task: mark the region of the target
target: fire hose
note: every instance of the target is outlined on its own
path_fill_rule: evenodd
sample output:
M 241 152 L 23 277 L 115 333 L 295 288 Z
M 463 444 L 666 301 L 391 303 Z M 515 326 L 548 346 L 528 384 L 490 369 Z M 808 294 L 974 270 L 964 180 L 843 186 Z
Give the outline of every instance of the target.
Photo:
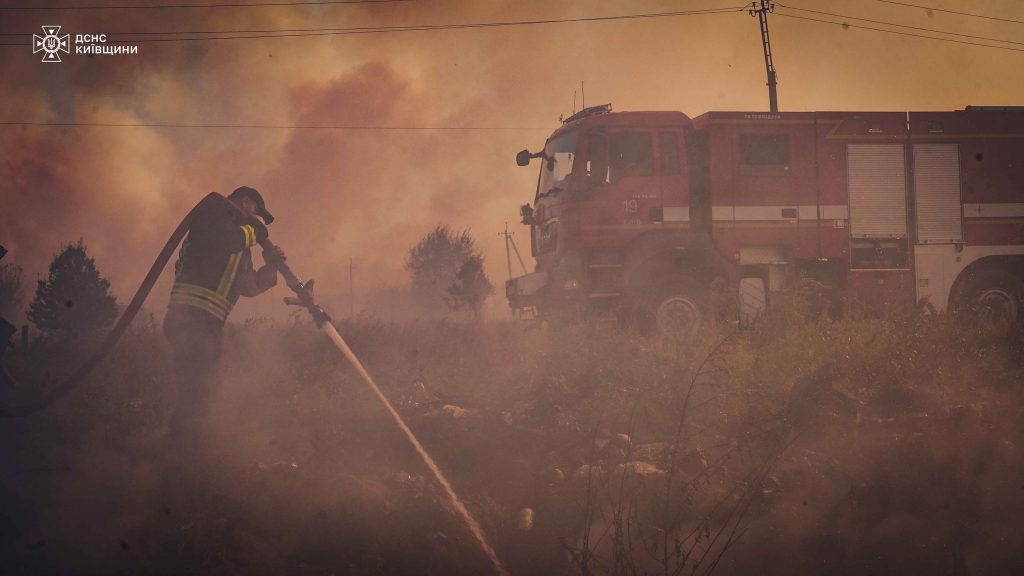
M 508 573 L 487 540 L 479 524 L 458 497 L 451 485 L 433 459 L 421 444 L 333 325 L 330 316 L 315 302 L 313 294 L 314 281 L 301 282 L 283 259 L 275 256 L 278 252 L 268 238 L 260 242 L 268 264 L 277 269 L 296 297 L 284 297 L 285 304 L 306 307 L 316 324 L 343 354 L 381 402 L 443 489 L 449 504 L 468 529 L 499 575 L 504 576 Z M 172 233 L 124 312 L 93 354 L 89 356 L 81 366 L 40 399 L 22 406 L 0 408 L 0 418 L 24 417 L 41 411 L 76 388 L 111 351 L 134 319 L 170 258 L 187 233 L 194 216 L 214 204 L 224 204 L 237 211 L 236 207 L 220 194 L 211 192 L 192 208 Z
M 123 335 L 141 308 L 156 282 L 160 274 L 188 231 L 193 217 L 213 204 L 228 201 L 218 193 L 210 193 L 191 209 L 175 229 L 152 265 L 144 280 L 117 322 L 98 347 L 73 373 L 55 386 L 38 400 L 20 406 L 0 408 L 0 418 L 24 417 L 41 411 L 76 388 L 110 352 Z

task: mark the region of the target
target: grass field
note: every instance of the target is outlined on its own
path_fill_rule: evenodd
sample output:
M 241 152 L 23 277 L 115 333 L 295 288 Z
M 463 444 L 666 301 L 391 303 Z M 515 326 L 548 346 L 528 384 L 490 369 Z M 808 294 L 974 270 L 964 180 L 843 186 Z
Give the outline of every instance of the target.
M 510 323 L 383 323 L 366 316 L 339 324 L 339 329 L 450 479 L 513 574 L 894 573 L 1024 573 L 1024 479 L 1024 375 L 1021 340 L 980 335 L 934 315 L 873 319 L 850 313 L 843 321 L 809 320 L 796 299 L 752 329 L 737 333 L 730 325 L 714 326 L 699 345 L 682 347 L 641 337 L 601 323 L 557 326 Z M 162 440 L 175 397 L 166 347 L 157 323 L 141 321 L 83 387 L 36 417 L 0 422 L 2 517 L 0 544 L 4 574 L 485 574 L 489 566 L 406 441 L 357 375 L 309 321 L 298 316 L 287 322 L 253 320 L 228 326 L 220 383 L 211 409 L 204 453 L 182 468 L 168 465 Z M 8 364 L 26 383 L 69 372 L 81 351 L 39 345 Z M 34 393 L 29 383 L 5 397 Z

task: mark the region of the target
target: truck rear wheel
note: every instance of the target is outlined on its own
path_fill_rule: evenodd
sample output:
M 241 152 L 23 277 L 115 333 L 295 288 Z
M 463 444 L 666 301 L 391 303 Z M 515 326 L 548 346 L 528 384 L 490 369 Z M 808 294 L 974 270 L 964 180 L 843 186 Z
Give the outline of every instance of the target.
M 709 319 L 709 296 L 708 289 L 689 278 L 681 277 L 665 283 L 642 299 L 638 312 L 645 331 L 676 342 L 691 343 L 697 340 Z
M 1022 319 L 1022 303 L 1024 303 L 1024 283 L 1016 276 L 1006 271 L 998 269 L 991 269 L 980 272 L 970 283 L 970 288 L 965 299 L 965 310 L 967 319 L 981 329 L 1002 333 L 1007 333 L 1015 327 L 1020 326 Z

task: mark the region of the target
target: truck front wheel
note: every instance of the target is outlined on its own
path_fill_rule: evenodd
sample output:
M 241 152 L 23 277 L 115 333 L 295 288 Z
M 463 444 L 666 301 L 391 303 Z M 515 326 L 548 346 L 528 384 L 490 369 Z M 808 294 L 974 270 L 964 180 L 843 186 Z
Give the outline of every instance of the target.
M 648 297 L 642 298 L 638 312 L 642 321 L 642 325 L 647 331 L 676 342 L 691 343 L 697 340 L 709 319 L 709 294 L 707 288 L 686 277 L 674 279 L 661 285 L 658 289 L 652 290 Z

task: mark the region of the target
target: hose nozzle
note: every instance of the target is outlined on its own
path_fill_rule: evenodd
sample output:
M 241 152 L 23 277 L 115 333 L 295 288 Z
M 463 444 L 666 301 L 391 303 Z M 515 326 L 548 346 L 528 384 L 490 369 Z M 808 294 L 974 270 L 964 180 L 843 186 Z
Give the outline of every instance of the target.
M 294 282 L 288 281 L 289 287 L 295 292 L 297 297 L 284 297 L 283 301 L 286 305 L 303 307 L 307 309 L 319 328 L 325 323 L 331 322 L 331 318 L 320 306 L 316 304 L 313 295 L 314 280 L 309 280 L 303 284 L 296 279 Z M 286 281 L 290 279 L 286 275 Z

